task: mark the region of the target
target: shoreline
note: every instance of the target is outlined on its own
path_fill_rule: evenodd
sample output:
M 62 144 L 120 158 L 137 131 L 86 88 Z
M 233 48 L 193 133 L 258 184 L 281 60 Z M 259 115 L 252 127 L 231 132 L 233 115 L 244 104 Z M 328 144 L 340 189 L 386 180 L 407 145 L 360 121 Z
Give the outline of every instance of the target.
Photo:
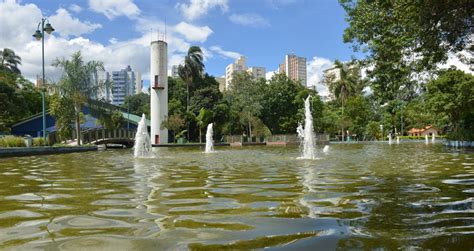
M 76 152 L 97 151 L 99 147 L 95 145 L 93 146 L 65 146 L 55 147 L 51 146 L 37 147 L 18 147 L 0 148 L 0 158 L 9 157 L 18 157 L 25 156 L 42 155 L 55 154 L 72 153 Z

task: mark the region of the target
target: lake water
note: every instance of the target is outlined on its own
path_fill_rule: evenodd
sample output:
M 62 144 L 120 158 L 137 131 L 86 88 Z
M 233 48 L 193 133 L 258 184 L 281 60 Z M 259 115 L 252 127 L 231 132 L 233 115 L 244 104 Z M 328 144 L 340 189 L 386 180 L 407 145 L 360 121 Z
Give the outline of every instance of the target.
M 205 154 L 199 148 L 186 148 L 152 149 L 158 157 L 153 159 L 133 159 L 132 149 L 0 159 L 0 249 L 101 250 L 185 250 L 254 249 L 266 248 L 281 250 L 385 249 L 440 248 L 463 250 L 474 248 L 474 154 L 466 152 L 454 152 L 439 145 L 412 143 L 393 145 L 377 143 L 361 144 L 332 144 L 327 155 L 318 149 L 319 160 L 298 160 L 299 152 L 296 147 L 269 147 L 217 148 L 217 153 Z

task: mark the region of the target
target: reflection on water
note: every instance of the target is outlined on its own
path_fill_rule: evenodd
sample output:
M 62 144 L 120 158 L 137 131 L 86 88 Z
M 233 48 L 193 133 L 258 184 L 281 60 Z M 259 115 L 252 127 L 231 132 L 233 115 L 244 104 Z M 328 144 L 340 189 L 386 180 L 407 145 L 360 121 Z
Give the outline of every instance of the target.
M 157 159 L 134 159 L 130 150 L 0 159 L 0 249 L 99 249 L 103 250 L 144 249 L 188 249 L 197 250 L 271 248 L 291 250 L 321 247 L 328 249 L 386 249 L 435 248 L 446 247 L 459 250 L 474 246 L 474 162 L 472 154 L 446 151 L 440 145 L 408 144 L 395 145 L 371 144 L 332 145 L 330 151 L 318 160 L 298 160 L 299 150 L 295 148 L 250 147 L 246 148 L 220 148 L 218 153 L 210 155 L 202 154 L 201 149 L 154 149 Z

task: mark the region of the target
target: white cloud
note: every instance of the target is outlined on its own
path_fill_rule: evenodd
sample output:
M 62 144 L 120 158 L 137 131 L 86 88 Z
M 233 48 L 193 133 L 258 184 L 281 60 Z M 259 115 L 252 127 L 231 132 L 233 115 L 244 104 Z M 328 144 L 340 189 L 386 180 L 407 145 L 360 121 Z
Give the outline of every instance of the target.
M 82 7 L 76 4 L 72 4 L 68 6 L 68 10 L 72 11 L 73 12 L 78 13 L 82 11 Z
M 107 71 L 119 70 L 129 65 L 135 70 L 141 71 L 143 80 L 149 80 L 149 71 L 150 43 L 152 39 L 156 39 L 156 30 L 151 34 L 150 28 L 164 27 L 164 23 L 153 17 L 136 16 L 132 20 L 135 27 L 141 35 L 124 41 L 113 37 L 107 42 L 101 43 L 80 36 L 74 37 L 68 36 L 91 31 L 92 28 L 74 32 L 69 24 L 62 28 L 60 22 L 51 17 L 50 21 L 57 31 L 45 37 L 45 68 L 47 81 L 59 81 L 60 71 L 50 65 L 55 58 L 69 58 L 75 51 L 81 51 L 85 61 L 98 60 L 102 61 Z M 41 42 L 36 41 L 32 37 L 38 23 L 44 15 L 36 5 L 19 3 L 12 1 L 0 2 L 0 43 L 2 47 L 11 48 L 23 59 L 20 69 L 26 78 L 34 81 L 37 75 L 41 74 Z M 204 40 L 209 35 L 204 35 L 200 38 L 185 36 L 171 26 L 168 30 L 167 36 L 169 65 L 181 63 L 190 46 L 191 40 Z M 59 9 L 55 15 L 59 18 L 62 14 L 68 17 L 65 19 L 80 27 L 88 27 L 78 20 L 72 17 L 64 10 Z M 211 58 L 214 51 L 202 47 L 205 58 Z
M 16 3 L 15 1 L 8 1 L 0 2 L 0 43 L 1 47 L 11 48 L 16 51 L 21 46 L 27 43 L 33 39 L 32 36 L 37 29 L 37 25 L 41 20 L 42 14 L 39 8 L 33 4 L 29 4 L 21 5 Z
M 237 52 L 223 50 L 221 47 L 217 46 L 211 46 L 209 49 L 214 52 L 224 57 L 225 58 L 237 59 L 238 58 L 242 55 L 241 54 Z
M 324 58 L 315 56 L 314 58 L 307 63 L 308 81 L 308 86 L 316 86 L 316 89 L 321 96 L 327 96 L 329 93 L 327 88 L 322 82 L 323 75 L 323 71 L 329 68 L 334 64 L 331 60 Z
M 256 14 L 252 14 L 248 13 L 246 14 L 232 14 L 229 18 L 229 20 L 236 24 L 253 27 L 266 27 L 270 26 L 268 20 Z
M 182 3 L 178 3 L 176 6 L 182 13 L 186 19 L 190 20 L 194 20 L 206 15 L 210 9 L 218 7 L 220 8 L 222 12 L 226 12 L 228 9 L 228 0 L 190 0 L 190 4 Z
M 188 41 L 195 42 L 204 42 L 207 40 L 208 36 L 212 34 L 214 32 L 207 26 L 196 26 L 189 24 L 185 22 L 180 22 L 179 24 L 174 27 L 176 31 L 185 37 Z
M 126 16 L 130 18 L 138 16 L 140 13 L 140 9 L 134 4 L 132 0 L 89 0 L 89 6 L 93 11 L 104 14 L 109 20 L 113 19 L 120 16 Z
M 67 10 L 61 8 L 57 10 L 55 15 L 50 17 L 49 18 L 51 25 L 55 28 L 55 32 L 57 32 L 63 37 L 75 36 L 79 36 L 83 34 L 90 33 L 97 29 L 102 27 L 102 25 L 97 23 L 83 22 L 76 18 L 73 18 Z
M 298 0 L 268 0 L 266 1 L 269 6 L 275 9 L 280 9 L 290 5 L 294 4 L 298 2 Z

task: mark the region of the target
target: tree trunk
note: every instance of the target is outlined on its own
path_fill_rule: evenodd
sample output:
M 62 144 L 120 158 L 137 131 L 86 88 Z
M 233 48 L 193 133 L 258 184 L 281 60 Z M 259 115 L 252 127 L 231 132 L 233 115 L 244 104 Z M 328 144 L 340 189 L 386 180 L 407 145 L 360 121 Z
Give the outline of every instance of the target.
M 202 130 L 200 126 L 199 129 L 199 143 L 202 143 Z
M 81 141 L 80 128 L 80 115 L 78 114 L 76 114 L 76 122 L 75 120 L 76 128 L 76 133 L 77 141 L 77 145 L 81 145 Z
M 189 112 L 189 83 L 188 81 L 186 85 L 187 89 L 187 93 L 186 108 L 186 112 Z M 187 128 L 187 139 L 189 143 L 190 141 L 190 123 L 188 123 Z
M 76 130 L 77 146 L 81 145 L 81 137 L 80 132 L 81 134 L 80 125 L 80 107 L 79 105 L 75 105 L 74 107 L 75 109 L 76 115 L 75 113 L 76 119 L 75 117 Z
M 186 87 L 187 85 L 187 94 L 186 107 L 186 111 L 189 111 L 189 83 L 187 83 Z
M 250 121 L 248 122 L 249 128 L 249 133 L 250 143 L 252 139 L 252 133 L 251 122 Z

